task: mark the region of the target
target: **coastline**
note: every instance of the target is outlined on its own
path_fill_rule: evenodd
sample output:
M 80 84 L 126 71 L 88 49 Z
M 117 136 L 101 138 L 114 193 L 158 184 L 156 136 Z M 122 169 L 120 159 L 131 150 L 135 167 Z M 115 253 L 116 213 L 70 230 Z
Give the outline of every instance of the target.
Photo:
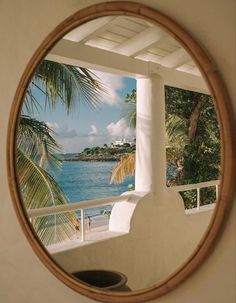
M 96 157 L 98 158 L 74 158 L 64 159 L 61 161 L 66 162 L 80 162 L 78 161 L 85 162 L 115 162 L 119 161 L 119 159 L 113 158 L 102 158 Z
M 66 154 L 62 155 L 62 161 L 84 161 L 103 162 L 120 161 L 121 157 L 129 154 L 135 152 L 135 145 L 131 145 L 127 143 L 125 144 L 127 145 L 113 146 L 113 147 L 105 145 L 102 147 L 98 147 L 85 148 L 82 152 L 78 153 L 76 153 Z

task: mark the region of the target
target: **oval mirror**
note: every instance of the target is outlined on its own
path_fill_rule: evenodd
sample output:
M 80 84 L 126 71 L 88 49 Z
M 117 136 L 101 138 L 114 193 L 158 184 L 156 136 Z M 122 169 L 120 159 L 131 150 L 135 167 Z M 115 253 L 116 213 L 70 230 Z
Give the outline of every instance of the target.
M 10 149 L 9 167 L 10 183 L 17 212 L 22 226 L 33 247 L 50 270 L 66 284 L 83 294 L 104 302 L 112 302 L 119 297 L 120 302 L 141 302 L 158 296 L 175 287 L 190 274 L 205 257 L 215 239 L 225 214 L 232 192 L 231 175 L 233 166 L 230 117 L 226 108 L 227 96 L 222 82 L 212 62 L 190 36 L 174 22 L 161 14 L 139 4 L 124 2 L 94 5 L 77 13 L 59 26 L 44 42 L 29 64 L 20 83 L 14 102 L 9 135 Z

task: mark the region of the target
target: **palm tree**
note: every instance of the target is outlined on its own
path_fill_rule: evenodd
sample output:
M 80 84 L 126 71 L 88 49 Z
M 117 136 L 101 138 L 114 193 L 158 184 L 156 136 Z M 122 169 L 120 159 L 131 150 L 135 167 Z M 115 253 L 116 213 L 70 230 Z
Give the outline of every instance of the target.
M 168 145 L 166 149 L 167 162 L 172 164 L 175 168 L 178 173 L 178 180 L 180 180 L 183 169 L 183 164 L 182 166 L 183 158 L 183 153 L 184 147 L 188 144 L 189 140 L 185 132 L 187 123 L 186 121 L 174 115 L 168 115 L 166 122 L 166 132 L 168 139 Z M 121 157 L 117 164 L 112 168 L 112 174 L 110 179 L 110 183 L 121 183 L 128 177 L 134 175 L 135 169 L 135 161 L 136 153 L 132 152 Z M 171 185 L 173 182 L 173 180 L 168 180 L 168 185 Z M 176 184 L 176 177 L 174 181 Z
M 52 111 L 60 101 L 63 104 L 68 114 L 77 107 L 81 101 L 86 103 L 86 104 L 94 109 L 101 103 L 101 95 L 105 92 L 105 88 L 92 72 L 85 68 L 80 68 L 47 60 L 44 60 L 39 66 L 35 72 L 30 84 L 27 89 L 24 104 L 24 109 L 29 113 L 33 113 L 35 110 L 42 109 L 42 106 L 35 97 L 34 91 L 35 89 L 42 93 L 45 97 L 44 108 L 48 108 Z
M 121 183 L 128 177 L 134 175 L 135 171 L 135 159 L 136 155 L 135 151 L 128 154 L 122 156 L 115 166 L 113 167 L 112 172 L 110 179 L 110 183 Z M 130 94 L 127 94 L 124 101 L 124 108 L 123 112 L 124 118 L 125 118 L 127 123 L 130 127 L 135 129 L 136 127 L 136 91 L 137 90 L 133 89 Z
M 170 186 L 180 184 L 183 177 L 183 173 L 184 165 L 183 167 L 184 157 L 184 152 L 185 146 L 190 142 L 186 133 L 187 125 L 187 120 L 183 119 L 176 115 L 166 113 L 166 133 L 168 140 L 168 144 L 166 147 L 166 158 L 167 164 L 169 168 L 173 168 L 174 174 L 167 174 L 167 185 Z
M 135 169 L 135 151 L 132 152 L 122 156 L 115 166 L 113 167 L 111 176 L 110 181 L 111 185 L 113 183 L 122 183 L 125 179 L 126 178 L 134 175 Z M 127 94 L 124 101 L 124 108 L 123 113 L 128 125 L 132 128 L 136 129 L 136 91 L 137 90 L 133 89 L 130 94 Z
M 136 91 L 137 90 L 133 89 L 130 94 L 127 94 L 124 101 L 125 102 L 124 111 L 124 116 L 127 122 L 130 127 L 135 129 L 136 127 Z
M 112 174 L 110 179 L 110 183 L 122 183 L 124 180 L 126 178 L 134 175 L 135 169 L 135 152 L 132 152 L 128 154 L 122 156 L 115 166 L 114 166 L 112 170 Z
M 103 86 L 99 81 L 95 79 L 95 75 L 85 68 L 81 68 L 44 60 L 37 69 L 27 90 L 19 119 L 19 123 L 17 133 L 17 141 L 16 162 L 19 186 L 21 190 L 23 201 L 26 209 L 60 205 L 68 203 L 67 198 L 51 174 L 61 167 L 61 162 L 56 155 L 61 152 L 61 148 L 57 143 L 53 137 L 54 133 L 46 124 L 31 117 L 34 112 L 46 107 L 53 111 L 59 102 L 64 106 L 68 114 L 77 107 L 80 101 L 86 102 L 91 108 L 96 108 L 100 103 L 101 94 L 105 91 Z M 70 238 L 74 233 L 77 222 L 75 213 L 69 213 L 40 217 L 36 219 L 32 222 L 36 232 L 43 244 L 47 245 L 59 242 Z M 35 96 L 35 89 L 45 97 L 43 106 Z
M 173 174 L 167 181 L 167 185 L 176 185 L 201 182 L 210 180 L 217 179 L 219 174 L 220 152 L 220 144 L 219 129 L 216 117 L 216 114 L 211 97 L 207 95 L 166 86 L 165 90 L 166 100 L 166 132 L 169 142 L 166 148 L 167 160 L 167 166 L 172 168 Z M 121 182 L 135 170 L 135 154 L 127 155 L 119 161 L 113 169 L 111 178 L 111 182 Z M 134 119 L 136 116 L 136 92 L 134 89 L 131 94 L 126 96 L 125 104 L 131 105 L 131 111 L 126 116 L 127 119 Z M 134 121 L 128 125 L 135 126 Z M 133 161 L 129 161 L 132 157 Z

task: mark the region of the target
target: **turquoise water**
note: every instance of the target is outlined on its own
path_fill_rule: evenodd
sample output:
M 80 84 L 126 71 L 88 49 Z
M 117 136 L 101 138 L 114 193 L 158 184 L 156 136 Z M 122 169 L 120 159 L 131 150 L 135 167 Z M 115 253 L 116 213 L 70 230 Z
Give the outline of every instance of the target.
M 128 184 L 134 184 L 134 177 L 127 178 L 122 184 L 110 184 L 110 178 L 112 169 L 117 162 L 93 162 L 73 161 L 69 162 L 65 161 L 63 164 L 62 169 L 60 173 L 56 178 L 61 188 L 62 188 L 68 199 L 71 203 L 75 202 L 100 198 L 119 195 L 128 190 Z M 100 210 L 108 207 L 101 206 L 95 209 L 89 209 L 85 211 L 85 215 L 92 215 L 92 216 L 100 214 Z

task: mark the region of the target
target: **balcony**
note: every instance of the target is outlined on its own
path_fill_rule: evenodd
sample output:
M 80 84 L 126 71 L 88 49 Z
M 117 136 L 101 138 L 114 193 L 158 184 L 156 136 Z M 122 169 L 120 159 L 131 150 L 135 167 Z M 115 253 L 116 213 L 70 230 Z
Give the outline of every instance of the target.
M 97 199 L 86 201 L 81 201 L 73 203 L 67 205 L 48 207 L 40 209 L 31 209 L 27 211 L 31 222 L 37 217 L 52 215 L 74 211 L 80 211 L 80 229 L 79 233 L 75 231 L 74 239 L 47 247 L 48 250 L 52 253 L 69 249 L 111 238 L 124 235 L 130 232 L 132 224 L 131 224 L 133 215 L 135 215 L 135 209 L 140 200 L 144 198 L 149 193 L 141 192 L 137 192 L 127 192 L 120 196 L 109 197 L 101 199 Z M 197 194 L 197 205 L 195 208 L 185 209 L 185 214 L 188 215 L 194 214 L 196 215 L 202 212 L 211 212 L 213 211 L 216 203 L 208 204 L 202 203 L 200 195 L 200 189 L 215 186 L 216 202 L 218 198 L 219 184 L 219 180 L 215 180 L 196 184 L 192 184 L 180 186 L 174 186 L 167 189 L 170 191 L 181 192 L 183 191 L 196 190 Z M 94 222 L 91 231 L 86 225 L 85 210 L 91 208 L 95 208 L 98 206 L 108 206 L 109 204 L 112 208 L 110 218 L 105 215 L 101 215 L 93 218 Z

